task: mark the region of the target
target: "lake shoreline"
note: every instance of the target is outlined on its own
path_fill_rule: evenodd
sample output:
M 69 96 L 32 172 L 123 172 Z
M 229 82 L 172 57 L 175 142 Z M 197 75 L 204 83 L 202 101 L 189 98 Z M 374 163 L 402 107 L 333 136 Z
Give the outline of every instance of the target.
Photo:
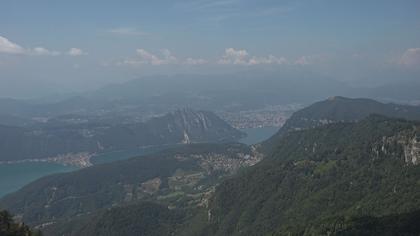
M 171 145 L 159 147 L 149 147 L 137 148 L 129 150 L 122 150 L 103 153 L 90 153 L 86 152 L 76 153 L 71 153 L 48 158 L 30 159 L 11 161 L 0 161 L 0 197 L 15 191 L 29 183 L 47 175 L 79 170 L 93 165 L 97 165 L 126 159 L 134 157 L 147 155 L 171 147 Z M 247 136 L 237 141 L 249 145 L 258 143 L 267 139 L 276 132 L 280 127 L 265 127 L 261 128 L 239 129 L 247 134 Z
M 58 155 L 54 157 L 41 158 L 27 159 L 20 160 L 6 161 L 0 161 L 0 165 L 20 164 L 21 163 L 52 163 L 59 164 L 65 166 L 71 166 L 75 167 L 82 168 L 88 167 L 93 165 L 90 160 L 95 154 L 96 153 L 81 152 L 79 153 L 70 153 Z

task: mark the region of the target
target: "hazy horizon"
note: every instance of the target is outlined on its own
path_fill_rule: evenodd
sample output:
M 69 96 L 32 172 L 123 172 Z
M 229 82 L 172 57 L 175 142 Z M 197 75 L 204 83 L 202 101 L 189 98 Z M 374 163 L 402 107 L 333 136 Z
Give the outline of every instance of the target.
M 286 79 L 291 73 L 296 80 L 302 77 L 325 78 L 344 82 L 353 87 L 376 86 L 411 81 L 419 82 L 420 68 L 420 3 L 416 1 L 354 1 L 347 3 L 332 1 L 255 1 L 251 0 L 183 1 L 156 1 L 152 2 L 132 1 L 73 1 L 69 2 L 35 1 L 28 2 L 5 0 L 0 11 L 0 97 L 32 98 L 62 94 L 71 94 L 98 89 L 109 84 L 120 83 L 147 76 L 164 75 L 232 75 L 238 76 L 253 74 L 256 80 L 267 75 Z

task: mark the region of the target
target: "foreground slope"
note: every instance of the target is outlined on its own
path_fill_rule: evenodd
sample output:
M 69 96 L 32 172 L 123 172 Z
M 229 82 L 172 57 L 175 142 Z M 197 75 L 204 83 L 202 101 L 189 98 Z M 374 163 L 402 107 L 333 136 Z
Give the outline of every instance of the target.
M 167 204 L 149 201 L 141 201 L 128 205 L 116 206 L 111 208 L 97 211 L 91 215 L 75 217 L 67 221 L 61 221 L 43 228 L 43 234 L 47 236 L 49 235 L 86 236 L 126 236 L 137 235 L 158 236 L 171 235 L 194 236 L 200 235 L 204 232 L 207 225 L 207 213 L 204 207 L 186 208 L 182 207 L 176 208 L 168 208 Z
M 21 216 L 26 222 L 36 226 L 55 224 L 59 221 L 66 221 L 78 217 L 92 214 L 96 211 L 120 205 L 130 204 L 140 201 L 157 201 L 171 208 L 203 206 L 207 204 L 207 196 L 214 190 L 214 186 L 221 178 L 232 174 L 241 168 L 255 164 L 261 158 L 247 146 L 242 144 L 195 144 L 183 146 L 147 156 L 89 167 L 75 172 L 59 174 L 45 177 L 31 183 L 15 193 L 9 195 L 0 200 L 0 205 Z
M 402 120 L 392 120 L 379 116 L 371 116 L 357 123 L 337 123 L 318 128 L 288 133 L 278 143 L 272 156 L 234 178 L 224 181 L 217 189 L 210 206 L 211 235 L 315 235 L 338 234 L 357 230 L 368 233 L 369 224 L 363 226 L 357 218 L 369 217 L 373 219 L 412 212 L 420 209 L 420 124 Z M 418 227 L 415 234 L 405 234 L 410 235 L 420 234 Z M 419 214 L 412 214 L 417 219 Z M 398 227 L 398 225 L 390 225 L 389 227 Z
M 131 235 L 135 234 L 156 235 L 324 235 L 419 235 L 420 229 L 416 224 L 420 219 L 420 165 L 420 123 L 391 119 L 380 116 L 370 116 L 357 123 L 336 123 L 317 128 L 287 133 L 277 145 L 274 153 L 255 166 L 247 168 L 235 176 L 222 182 L 211 195 L 209 204 L 191 207 L 180 204 L 170 206 L 163 202 L 158 203 L 141 201 L 125 206 L 117 206 L 95 214 L 93 218 L 73 217 L 72 222 L 63 224 L 57 223 L 44 231 L 49 235 L 68 233 L 70 235 Z
M 56 213 L 75 208 L 65 204 L 74 200 L 80 205 L 88 203 L 72 195 L 64 195 L 60 198 L 49 197 L 42 201 L 30 199 L 34 196 L 39 196 L 41 192 L 31 195 L 31 191 L 41 188 L 32 184 L 21 191 L 8 197 L 1 202 L 11 207 L 18 213 L 25 209 L 23 217 L 29 222 L 54 223 L 44 229 L 47 235 L 65 234 L 72 235 L 130 235 L 142 233 L 150 235 L 352 235 L 389 234 L 396 231 L 401 235 L 419 235 L 420 228 L 411 225 L 419 220 L 420 200 L 420 123 L 386 118 L 381 116 L 374 115 L 356 123 L 336 123 L 317 128 L 288 133 L 277 145 L 274 153 L 259 163 L 242 171 L 234 177 L 225 180 L 217 186 L 215 192 L 207 188 L 203 191 L 189 192 L 186 188 L 197 173 L 193 171 L 191 175 L 173 175 L 167 179 L 167 186 L 156 191 L 156 177 L 149 176 L 141 180 L 137 178 L 133 183 L 139 183 L 139 190 L 128 192 L 122 188 L 115 190 L 114 195 L 123 193 L 131 198 L 155 190 L 149 197 L 136 198 L 138 201 L 121 201 L 116 205 L 96 206 L 97 211 L 75 212 L 59 219 L 59 215 L 51 215 L 51 207 L 43 205 L 50 201 L 55 204 Z M 196 146 L 191 155 L 181 154 L 175 160 L 191 161 L 190 157 L 206 152 Z M 111 188 L 105 188 L 98 197 L 110 196 Z M 56 183 L 46 185 L 43 191 L 50 192 L 51 186 L 61 186 Z M 70 184 L 66 191 L 79 188 L 74 184 Z M 100 197 L 91 202 L 105 202 Z M 136 169 L 140 172 L 146 172 L 137 165 Z M 67 180 L 78 182 L 73 176 Z M 185 197 L 174 197 L 182 192 Z M 189 172 L 185 165 L 182 173 Z M 220 181 L 215 181 L 206 186 L 211 186 Z M 230 147 L 224 150 L 238 151 Z M 44 216 L 43 221 L 38 221 L 40 216 Z M 64 204 L 65 208 L 60 208 L 56 206 Z M 108 185 L 117 180 L 112 178 Z M 201 197 L 187 199 L 195 195 Z M 164 177 L 159 177 L 164 184 Z M 197 187 L 203 184 L 192 184 Z M 211 166 L 217 166 L 214 161 Z M 176 161 L 170 165 L 176 165 Z
M 9 212 L 2 210 L 0 210 L 0 235 L 3 236 L 39 236 L 42 234 L 38 231 L 36 231 L 31 229 L 26 225 L 22 223 L 19 223 L 14 220 L 13 221 L 13 217 Z

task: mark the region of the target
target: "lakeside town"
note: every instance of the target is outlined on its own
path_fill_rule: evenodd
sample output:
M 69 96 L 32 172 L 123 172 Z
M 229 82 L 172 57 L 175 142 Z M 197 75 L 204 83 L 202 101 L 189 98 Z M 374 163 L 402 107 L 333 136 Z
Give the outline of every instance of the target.
M 72 166 L 80 168 L 83 168 L 88 167 L 93 165 L 90 161 L 90 159 L 95 155 L 92 153 L 85 152 L 81 152 L 79 153 L 72 153 L 62 154 L 52 157 L 43 158 L 27 159 L 20 160 L 6 161 L 0 161 L 0 165 L 3 164 L 15 164 L 31 162 L 36 162 L 55 163 L 60 164 L 66 166 Z
M 271 105 L 260 109 L 240 111 L 238 112 L 229 112 L 223 111 L 217 112 L 217 114 L 235 128 L 240 129 L 258 128 L 269 127 L 281 127 L 290 116 L 296 111 L 302 108 L 304 106 L 301 104 L 288 104 L 286 105 Z

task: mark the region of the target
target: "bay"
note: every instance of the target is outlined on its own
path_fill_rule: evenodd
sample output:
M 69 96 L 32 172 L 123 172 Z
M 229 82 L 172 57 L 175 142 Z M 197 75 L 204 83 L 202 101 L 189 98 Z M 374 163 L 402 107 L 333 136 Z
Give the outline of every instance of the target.
M 262 141 L 266 140 L 276 133 L 279 129 L 279 127 L 263 127 L 259 128 L 253 128 L 239 129 L 247 134 L 247 136 L 239 140 L 239 142 L 249 145 L 250 145 L 262 142 Z
M 29 183 L 37 179 L 47 175 L 77 170 L 78 168 L 70 166 L 65 166 L 53 163 L 35 162 L 24 162 L 26 163 L 6 164 L 0 164 L 0 197 L 17 190 Z M 153 153 L 164 149 L 176 146 L 177 145 L 166 145 L 168 146 L 139 148 L 103 153 L 92 157 L 91 162 L 95 165 L 121 160 Z M 256 128 L 240 129 L 247 134 L 247 137 L 242 138 L 239 142 L 249 145 L 255 144 L 266 140 L 278 131 L 279 127 L 264 127 L 260 128 Z
M 37 162 L 24 162 L 26 163 L 8 164 L 0 164 L 0 197 L 17 190 L 32 181 L 44 176 L 56 173 L 69 172 L 78 168 L 70 166 L 65 166 L 58 164 L 53 163 Z

